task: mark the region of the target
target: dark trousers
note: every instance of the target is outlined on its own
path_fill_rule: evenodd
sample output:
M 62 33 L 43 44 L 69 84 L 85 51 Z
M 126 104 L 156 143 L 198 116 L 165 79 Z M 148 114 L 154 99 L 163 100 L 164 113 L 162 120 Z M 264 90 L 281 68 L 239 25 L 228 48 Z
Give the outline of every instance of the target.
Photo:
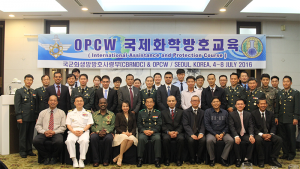
M 272 135 L 271 139 L 272 145 L 273 143 L 272 151 L 270 157 L 271 158 L 277 158 L 281 149 L 282 145 L 282 138 L 276 135 Z M 256 134 L 255 139 L 256 149 L 258 157 L 259 160 L 263 160 L 265 159 L 264 152 L 264 143 L 266 142 L 261 136 L 257 135 Z
M 192 159 L 194 159 L 196 154 L 195 155 L 195 151 L 197 151 L 197 156 L 200 161 L 201 157 L 201 156 L 206 143 L 206 138 L 207 137 L 203 136 L 204 137 L 199 140 L 195 140 L 191 137 L 187 137 L 188 147 L 189 152 L 191 160 Z M 199 134 L 195 135 L 198 136 L 198 135 Z M 198 149 L 195 148 L 197 147 Z
M 32 151 L 32 145 L 34 130 L 35 124 L 34 120 L 33 122 L 29 122 L 23 121 L 23 123 L 18 123 L 17 126 L 19 130 L 19 151 L 20 155 L 26 155 L 30 152 Z
M 43 158 L 58 158 L 60 154 L 63 147 L 64 142 L 63 141 L 63 135 L 61 134 L 56 134 L 51 137 L 47 137 L 43 134 L 38 134 L 33 140 L 33 144 L 34 146 L 38 151 L 42 157 Z M 50 148 L 51 151 L 49 151 L 49 148 L 45 147 L 44 142 L 45 144 L 45 140 L 46 141 L 49 140 L 52 142 L 52 146 Z
M 151 140 L 154 144 L 154 148 L 155 156 L 156 159 L 161 157 L 161 140 L 160 133 L 154 133 L 153 135 L 149 136 L 148 136 L 143 133 L 139 133 L 138 136 L 138 144 L 137 148 L 138 154 L 138 158 L 142 158 L 144 154 L 145 146 L 146 148 L 146 143 L 148 142 L 148 138 L 151 138 Z
M 288 156 L 292 158 L 294 158 L 296 155 L 296 139 L 295 135 L 296 129 L 296 125 L 294 125 L 291 123 L 279 123 L 278 128 L 279 136 L 282 138 L 283 142 L 282 146 L 283 154 L 284 156 Z
M 104 145 L 101 147 L 105 148 L 103 150 L 104 153 L 103 162 L 109 162 L 109 158 L 111 157 L 112 150 L 112 146 L 113 136 L 110 132 L 109 134 L 106 134 L 105 137 L 99 137 L 99 135 L 97 134 L 92 134 L 90 138 L 91 139 L 90 144 L 93 158 L 93 162 L 95 163 L 99 163 L 100 161 L 99 156 L 100 158 L 99 145 L 99 141 L 102 140 Z
M 249 136 L 248 134 L 244 134 L 244 136 L 239 136 L 242 142 L 243 141 L 247 143 L 247 150 L 246 157 L 249 161 L 251 159 L 253 150 L 254 150 L 254 146 L 256 146 L 249 141 Z M 241 143 L 239 144 L 234 143 L 234 147 L 233 145 L 234 149 L 235 155 L 237 159 L 241 159 L 241 150 L 240 146 L 241 148 Z
M 181 159 L 181 154 L 183 149 L 184 143 L 184 135 L 183 133 L 179 133 L 176 138 L 171 138 L 169 134 L 164 133 L 162 134 L 163 144 L 164 153 L 165 158 L 169 160 L 170 158 L 170 145 L 171 140 L 176 140 L 176 151 L 177 149 L 176 159 L 179 160 Z

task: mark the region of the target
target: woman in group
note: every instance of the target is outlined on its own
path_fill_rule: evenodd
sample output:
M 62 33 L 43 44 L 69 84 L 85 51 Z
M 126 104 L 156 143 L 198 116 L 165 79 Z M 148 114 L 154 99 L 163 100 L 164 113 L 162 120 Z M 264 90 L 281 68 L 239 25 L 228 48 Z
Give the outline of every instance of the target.
M 133 85 L 139 89 L 140 90 L 141 90 L 141 86 L 142 84 L 140 79 L 136 78 L 135 80 L 134 78 L 134 82 Z
M 122 101 L 122 111 L 116 114 L 115 125 L 116 134 L 113 141 L 112 146 L 115 147 L 120 145 L 120 154 L 113 159 L 113 162 L 117 163 L 118 167 L 122 165 L 123 154 L 133 145 L 137 146 L 138 141 L 136 137 L 135 138 L 136 130 L 136 124 L 135 115 L 131 113 L 130 109 L 129 102 L 124 101 L 123 103 Z
M 101 86 L 100 85 L 101 81 L 101 77 L 98 75 L 96 75 L 93 80 L 94 85 L 93 88 L 96 93 L 96 89 L 97 91 Z

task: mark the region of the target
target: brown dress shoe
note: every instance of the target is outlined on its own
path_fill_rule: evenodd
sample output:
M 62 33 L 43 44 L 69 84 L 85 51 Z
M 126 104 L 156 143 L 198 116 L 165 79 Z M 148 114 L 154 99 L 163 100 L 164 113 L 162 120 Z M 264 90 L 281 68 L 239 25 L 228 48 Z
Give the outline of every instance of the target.
M 110 164 L 108 162 L 104 162 L 103 165 L 104 166 L 108 166 Z
M 93 167 L 98 167 L 99 165 L 99 163 L 93 163 Z

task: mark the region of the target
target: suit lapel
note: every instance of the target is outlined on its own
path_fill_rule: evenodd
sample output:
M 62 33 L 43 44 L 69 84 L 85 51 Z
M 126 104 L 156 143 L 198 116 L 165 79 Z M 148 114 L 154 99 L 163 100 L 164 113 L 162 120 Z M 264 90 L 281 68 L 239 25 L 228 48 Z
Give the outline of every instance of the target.
M 242 128 L 242 125 L 240 117 L 238 112 L 236 110 L 234 114 L 235 114 L 235 116 L 239 122 L 239 123 Z M 244 112 L 243 115 L 243 122 L 245 118 L 244 117 Z
M 162 87 L 162 91 L 164 92 L 167 97 L 168 97 L 168 94 L 166 89 L 166 85 L 162 85 L 164 86 L 160 86 Z

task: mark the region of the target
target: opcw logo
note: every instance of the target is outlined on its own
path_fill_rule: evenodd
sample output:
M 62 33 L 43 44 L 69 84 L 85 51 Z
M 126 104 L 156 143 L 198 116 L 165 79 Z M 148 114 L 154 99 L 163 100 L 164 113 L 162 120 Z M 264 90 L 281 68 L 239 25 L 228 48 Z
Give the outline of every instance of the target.
M 62 55 L 63 53 L 63 51 L 67 51 L 71 45 L 72 44 L 63 44 L 61 43 L 59 37 L 58 39 L 58 35 L 54 35 L 54 39 L 53 40 L 55 41 L 54 45 L 48 44 L 41 44 L 41 45 L 45 50 L 49 50 L 49 54 L 53 56 L 55 59 Z
M 242 51 L 245 56 L 249 58 L 254 58 L 259 57 L 263 50 L 263 45 L 260 39 L 259 39 L 255 37 L 249 37 L 245 39 L 242 44 Z

